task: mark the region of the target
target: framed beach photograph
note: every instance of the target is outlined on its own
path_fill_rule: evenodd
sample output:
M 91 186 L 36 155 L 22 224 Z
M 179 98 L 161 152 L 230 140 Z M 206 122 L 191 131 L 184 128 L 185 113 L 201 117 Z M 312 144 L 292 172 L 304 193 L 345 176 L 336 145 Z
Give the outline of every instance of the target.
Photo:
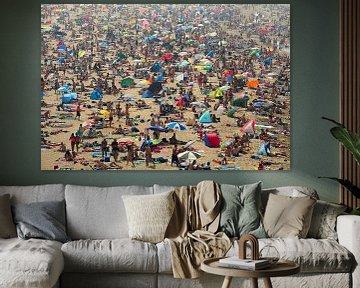
M 290 5 L 284 4 L 42 4 L 41 12 L 41 170 L 48 170 L 225 170 L 290 170 Z

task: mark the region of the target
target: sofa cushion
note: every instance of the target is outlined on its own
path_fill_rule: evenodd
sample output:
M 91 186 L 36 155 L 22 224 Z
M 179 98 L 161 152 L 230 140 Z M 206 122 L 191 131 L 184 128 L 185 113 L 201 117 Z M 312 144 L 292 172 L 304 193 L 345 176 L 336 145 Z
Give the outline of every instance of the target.
M 174 211 L 175 203 L 173 195 L 173 191 L 169 192 L 153 195 L 124 195 L 123 197 L 129 228 L 129 238 L 154 243 L 163 241 L 166 230 Z
M 299 186 L 284 186 L 282 187 L 270 188 L 264 189 L 262 190 L 261 197 L 262 211 L 265 212 L 266 205 L 270 194 L 272 194 L 291 197 L 304 197 L 308 196 L 315 199 L 319 199 L 319 197 L 315 189 L 309 187 Z
M 21 203 L 13 205 L 14 220 L 16 224 L 17 231 L 19 238 L 26 239 L 35 238 L 65 242 L 71 240 L 66 234 L 65 221 L 65 200 L 60 201 L 53 201 L 37 202 L 26 204 Z
M 54 241 L 36 239 L 24 240 L 16 238 L 10 239 L 0 239 L 0 287 L 4 287 L 21 288 L 25 287 L 30 288 L 52 287 L 54 286 L 63 270 L 64 264 L 63 256 L 61 252 L 61 243 Z
M 103 240 L 81 240 L 68 242 L 63 245 L 61 249 L 63 253 L 65 262 L 65 272 L 120 272 L 143 273 L 156 273 L 158 266 L 156 246 L 154 244 L 128 239 L 107 239 Z
M 259 247 L 260 251 L 264 246 L 271 246 L 275 247 L 279 254 L 280 258 L 294 261 L 300 265 L 302 273 L 349 273 L 354 265 L 355 262 L 352 254 L 344 247 L 334 240 L 322 239 L 273 238 L 266 238 L 262 239 L 259 239 Z M 159 267 L 159 274 L 172 274 L 171 253 L 171 249 L 168 241 L 164 241 L 157 244 Z M 238 255 L 239 248 L 238 241 L 234 241 L 232 246 L 226 256 L 233 256 Z M 247 250 L 248 257 L 250 257 L 250 249 Z M 277 255 L 269 255 L 273 257 Z
M 305 238 L 309 229 L 313 210 L 316 200 L 307 196 L 308 197 L 294 197 L 282 196 L 274 194 L 270 194 L 266 208 L 263 222 L 265 230 L 269 237 L 282 237 L 280 238 L 298 237 Z
M 10 194 L 11 198 L 11 204 L 22 203 L 28 203 L 44 201 L 59 201 L 64 200 L 64 196 L 65 186 L 62 184 L 47 184 L 43 185 L 21 186 L 0 186 L 0 195 L 6 194 Z
M 315 239 L 307 238 L 309 239 L 293 238 L 268 238 L 264 239 L 259 239 L 259 248 L 260 252 L 265 246 L 275 247 L 276 250 L 271 249 L 267 249 L 267 251 L 276 253 L 277 250 L 279 258 L 296 262 L 300 265 L 302 273 L 332 273 L 350 272 L 355 262 L 352 254 L 343 246 L 334 240 L 326 239 Z M 235 256 L 238 252 L 238 242 L 236 241 L 228 252 L 226 256 Z M 272 257 L 277 255 L 268 255 Z M 248 252 L 250 257 L 250 249 Z
M 327 239 L 337 240 L 336 223 L 337 217 L 345 212 L 347 208 L 345 205 L 340 205 L 319 200 L 315 204 L 313 213 L 310 228 L 307 237 L 311 238 L 320 239 L 324 239 L 329 238 Z
M 12 215 L 11 211 L 10 196 L 7 194 L 5 194 L 0 196 L 0 238 L 9 238 L 16 237 L 16 233 L 15 224 L 14 224 Z
M 103 188 L 91 186 L 87 186 L 67 185 L 65 189 L 67 224 L 67 230 L 68 236 L 72 239 L 105 239 L 128 238 L 128 227 L 125 209 L 122 198 L 123 195 L 134 195 L 153 194 L 153 187 L 129 186 L 107 187 Z
M 259 238 L 264 238 L 266 235 L 261 219 L 260 208 L 261 182 L 240 186 L 235 185 L 221 184 L 222 200 L 222 206 L 220 214 L 220 222 L 218 230 L 226 233 L 227 236 L 232 237 L 239 237 L 244 234 L 250 233 Z

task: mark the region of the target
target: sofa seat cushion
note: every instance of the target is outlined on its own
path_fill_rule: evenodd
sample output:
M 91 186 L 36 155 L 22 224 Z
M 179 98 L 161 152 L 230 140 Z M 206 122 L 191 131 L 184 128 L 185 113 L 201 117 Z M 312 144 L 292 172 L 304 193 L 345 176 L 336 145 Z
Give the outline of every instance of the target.
M 65 272 L 121 272 L 144 273 L 156 273 L 158 266 L 156 246 L 153 244 L 124 238 L 122 239 L 88 240 L 81 240 L 68 242 L 63 245 L 61 249 L 63 253 L 65 262 Z
M 271 246 L 275 247 L 279 254 L 280 258 L 296 262 L 300 265 L 302 274 L 309 272 L 314 273 L 329 273 L 350 272 L 354 264 L 354 259 L 352 254 L 343 246 L 342 246 L 336 241 L 328 239 L 315 239 L 309 238 L 305 239 L 293 238 L 269 238 L 265 239 L 259 239 L 259 251 L 265 246 Z M 228 251 L 228 256 L 233 256 L 237 254 L 238 248 L 237 242 L 235 242 L 232 248 Z M 276 255 L 267 255 L 271 257 Z
M 346 273 L 350 272 L 354 264 L 353 256 L 349 251 L 334 240 L 324 239 L 308 239 L 286 238 L 268 238 L 266 239 L 259 239 L 259 248 L 260 250 L 266 245 L 274 246 L 277 250 L 279 252 L 280 258 L 290 260 L 300 264 L 302 273 L 338 273 L 342 272 Z M 171 249 L 166 240 L 157 244 L 159 264 L 159 273 L 166 274 L 172 274 L 171 255 Z M 238 243 L 236 240 L 227 254 L 227 256 L 233 256 L 238 255 Z M 276 255 L 268 255 L 272 257 Z
M 54 241 L 35 239 L 24 240 L 16 238 L 12 238 L 10 239 L 0 239 L 0 286 L 3 287 L 21 288 L 25 287 L 30 288 L 35 287 L 39 288 L 46 287 L 46 288 L 54 286 L 63 270 L 64 264 L 64 260 L 61 251 L 61 243 Z

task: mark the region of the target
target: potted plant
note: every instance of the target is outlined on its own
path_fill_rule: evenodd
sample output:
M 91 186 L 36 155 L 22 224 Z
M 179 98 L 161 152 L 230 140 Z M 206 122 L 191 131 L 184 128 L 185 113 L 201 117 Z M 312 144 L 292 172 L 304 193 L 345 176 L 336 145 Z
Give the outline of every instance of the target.
M 330 129 L 330 131 L 334 138 L 335 138 L 343 144 L 348 151 L 350 151 L 358 165 L 360 165 L 360 136 L 354 132 L 349 130 L 342 124 L 330 118 L 323 117 L 321 118 L 336 124 L 336 126 Z M 350 180 L 346 179 L 342 179 L 334 177 L 318 177 L 321 178 L 327 178 L 338 182 L 354 195 L 357 199 L 360 198 L 360 188 L 353 184 Z M 358 208 L 353 209 L 352 214 L 360 215 L 360 207 L 356 207 Z

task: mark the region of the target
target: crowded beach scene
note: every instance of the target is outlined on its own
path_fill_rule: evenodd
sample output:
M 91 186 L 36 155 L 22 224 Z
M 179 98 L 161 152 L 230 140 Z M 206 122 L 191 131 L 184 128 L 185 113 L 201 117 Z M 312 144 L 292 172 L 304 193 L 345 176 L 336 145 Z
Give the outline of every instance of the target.
M 41 89 L 40 93 L 41 111 L 41 170 L 290 170 L 290 4 L 145 4 L 42 4 L 41 9 Z

